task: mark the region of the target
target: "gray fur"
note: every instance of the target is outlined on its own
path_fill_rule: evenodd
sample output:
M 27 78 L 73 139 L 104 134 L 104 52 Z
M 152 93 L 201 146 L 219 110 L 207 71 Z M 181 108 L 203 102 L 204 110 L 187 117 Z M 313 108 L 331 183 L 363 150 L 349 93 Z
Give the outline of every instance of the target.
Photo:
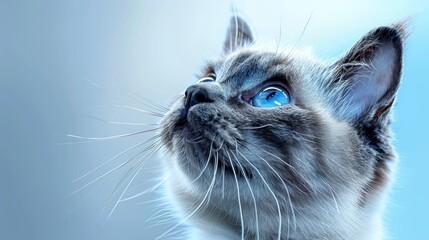
M 215 82 L 194 83 L 193 88 L 201 89 L 207 93 L 207 101 L 195 105 L 185 111 L 185 96 L 179 97 L 162 122 L 162 139 L 171 158 L 165 160 L 168 194 L 182 215 L 183 222 L 191 225 L 190 238 L 199 239 L 382 239 L 381 222 L 385 195 L 392 178 L 392 171 L 397 159 L 390 138 L 390 110 L 399 86 L 401 72 L 403 31 L 398 27 L 383 27 L 370 32 L 343 57 L 333 63 L 319 61 L 296 50 L 279 52 L 258 47 L 254 42 L 249 26 L 240 18 L 232 18 L 223 56 L 209 64 L 202 77 L 214 72 L 217 77 Z M 269 81 L 281 83 L 288 89 L 293 102 L 278 108 L 255 108 L 244 100 Z M 355 95 L 365 93 L 365 84 L 377 81 L 371 76 L 384 76 L 382 89 L 368 99 Z M 386 69 L 392 72 L 378 72 Z

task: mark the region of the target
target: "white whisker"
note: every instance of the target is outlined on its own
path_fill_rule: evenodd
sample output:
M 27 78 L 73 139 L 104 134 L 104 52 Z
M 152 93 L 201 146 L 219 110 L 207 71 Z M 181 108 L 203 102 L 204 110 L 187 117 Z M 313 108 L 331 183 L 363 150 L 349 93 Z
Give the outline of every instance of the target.
M 122 134 L 115 135 L 103 137 L 91 137 L 75 135 L 70 134 L 66 135 L 66 136 L 71 138 L 89 140 L 87 141 L 69 142 L 61 143 L 57 143 L 57 145 L 75 144 L 80 143 L 87 143 L 103 141 L 116 139 L 124 137 L 128 137 L 151 132 L 159 130 L 159 128 L 153 128 L 155 129 L 150 129 L 137 132 Z
M 213 146 L 214 139 L 213 139 L 211 144 L 210 146 L 209 155 L 207 159 L 206 163 L 199 175 L 193 180 L 192 181 L 191 183 L 193 183 L 197 181 L 203 174 L 207 168 L 210 162 L 211 155 Z
M 156 112 L 151 112 L 153 111 L 146 110 L 131 106 L 127 106 L 121 105 L 115 104 L 117 105 L 113 105 L 114 107 L 126 109 L 133 110 L 146 114 L 158 117 L 164 117 L 164 115 L 160 113 Z
M 276 203 L 278 214 L 279 219 L 278 230 L 278 240 L 281 240 L 282 226 L 282 217 L 280 205 L 276 195 L 275 194 L 263 176 L 260 172 L 258 168 L 252 164 L 237 148 L 237 151 L 249 164 L 258 174 L 263 182 L 265 184 L 272 195 Z
M 138 153 L 128 160 L 121 164 L 106 172 L 100 176 L 86 184 L 80 188 L 68 195 L 71 196 L 91 185 L 101 179 L 111 174 L 118 169 L 122 168 L 143 153 L 151 149 L 151 146 L 152 146 L 158 142 L 155 142 L 150 146 Z M 107 163 L 105 163 L 101 165 L 105 165 Z M 91 172 L 95 171 L 96 170 L 92 170 Z M 101 166 L 97 167 L 100 168 Z M 111 161 L 110 159 L 109 161 Z
M 131 167 L 125 175 L 117 185 L 106 202 L 106 203 L 102 209 L 95 222 L 93 226 L 94 228 L 98 222 L 105 211 L 109 202 L 110 202 L 119 190 L 120 188 L 126 181 L 133 172 L 137 172 L 137 174 L 141 167 L 145 162 L 146 158 L 151 156 L 157 152 L 158 150 L 162 148 L 162 144 L 155 145 L 157 143 L 154 143 L 152 147 L 149 150 L 152 150 L 152 152 L 148 152 L 143 156 L 139 159 L 142 160 L 142 159 L 145 161 L 139 161 L 132 167 Z M 111 211 L 109 215 L 110 216 L 113 211 Z M 144 150 L 144 151 L 148 150 L 148 149 L 148 148 Z M 117 204 L 116 202 L 115 206 L 115 208 Z M 134 179 L 134 175 L 132 179 Z M 137 171 L 134 170 L 137 169 Z
M 125 188 L 122 192 L 119 198 L 116 202 L 114 206 L 110 212 L 108 216 L 108 218 L 110 217 L 118 205 L 120 203 L 123 196 L 126 192 L 133 181 L 138 174 L 144 166 L 147 160 L 148 159 L 154 155 L 158 150 L 162 148 L 162 145 L 161 145 L 149 154 L 148 154 L 139 160 L 142 160 L 139 165 L 136 169 L 134 174 L 131 179 L 128 183 Z
M 172 227 L 156 238 L 156 240 L 158 240 L 162 238 L 175 229 L 184 223 L 196 213 L 202 207 L 206 200 L 207 199 L 209 198 L 209 194 L 211 194 L 211 190 L 214 186 L 216 180 L 217 168 L 216 166 L 218 165 L 217 159 L 216 159 L 213 177 L 208 189 L 203 197 L 202 201 L 200 202 L 196 208 L 179 222 Z
M 256 154 L 274 173 L 281 182 L 284 187 L 287 194 L 288 200 L 291 210 L 292 217 L 293 219 L 294 229 L 296 229 L 296 220 L 294 208 L 292 203 L 289 190 L 283 179 L 281 177 L 279 173 L 269 164 L 267 160 L 266 160 L 262 157 L 260 155 Z M 252 152 L 251 150 L 244 146 L 245 148 L 251 152 Z M 289 238 L 289 232 L 288 230 L 288 235 L 287 238 Z M 288 225 L 288 229 L 289 229 L 289 223 Z
M 235 168 L 230 155 L 228 152 L 227 150 L 226 152 L 228 156 L 230 162 L 236 184 L 238 200 L 239 209 L 241 224 L 241 239 L 244 240 L 244 231 L 245 233 L 244 223 L 243 212 L 241 202 L 240 192 L 240 188 L 238 182 L 237 175 L 235 171 Z
M 255 213 L 255 221 L 257 237 L 257 240 L 259 240 L 259 225 L 258 210 L 255 196 L 253 190 L 249 181 L 246 175 L 246 174 L 243 174 L 245 180 L 247 184 L 253 200 Z M 246 172 L 243 167 L 236 155 L 232 152 L 231 152 L 235 158 L 238 165 L 242 171 L 244 173 Z M 236 142 L 236 151 L 238 151 L 237 140 Z
M 102 119 L 91 115 L 87 114 L 87 116 L 96 120 L 112 124 L 123 125 L 140 126 L 155 126 L 160 125 L 157 123 L 149 124 L 147 123 L 126 122 L 114 121 Z
M 156 184 L 152 187 L 140 193 L 134 195 L 127 198 L 126 198 L 119 200 L 119 202 L 123 202 L 131 200 L 137 198 L 146 194 L 150 192 L 152 192 L 158 188 L 163 184 L 165 183 L 166 179 L 165 179 L 161 181 L 157 184 Z
M 116 159 L 128 152 L 151 141 L 156 140 L 159 138 L 159 135 L 156 135 L 152 137 L 131 147 L 126 149 L 118 154 L 114 156 L 108 160 L 97 167 L 90 171 L 73 181 L 74 182 L 76 182 L 84 178 L 97 170 L 111 162 Z

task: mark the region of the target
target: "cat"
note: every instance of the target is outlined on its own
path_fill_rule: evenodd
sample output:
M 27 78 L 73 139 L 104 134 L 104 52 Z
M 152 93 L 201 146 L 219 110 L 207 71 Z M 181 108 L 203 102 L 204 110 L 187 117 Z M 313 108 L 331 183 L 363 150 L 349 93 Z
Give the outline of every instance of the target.
M 181 216 L 180 222 L 160 237 L 165 236 L 183 223 L 189 226 L 189 239 L 259 239 L 264 240 L 279 239 L 383 239 L 382 217 L 388 189 L 392 182 L 397 161 L 397 155 L 391 142 L 392 134 L 389 127 L 392 120 L 392 110 L 401 79 L 403 52 L 403 43 L 406 37 L 406 24 L 379 27 L 366 34 L 347 52 L 335 61 L 319 60 L 307 53 L 294 49 L 279 50 L 262 47 L 255 41 L 250 27 L 241 16 L 232 16 L 221 56 L 207 64 L 196 83 L 191 85 L 173 104 L 161 122 L 161 137 L 168 156 L 163 161 L 166 177 L 166 194 Z

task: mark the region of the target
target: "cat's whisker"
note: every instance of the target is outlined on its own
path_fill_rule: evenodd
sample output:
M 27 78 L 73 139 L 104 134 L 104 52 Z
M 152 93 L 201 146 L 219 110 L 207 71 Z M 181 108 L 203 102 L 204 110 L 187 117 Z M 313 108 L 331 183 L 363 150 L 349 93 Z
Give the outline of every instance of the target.
M 176 239 L 181 240 L 186 239 L 187 234 L 187 232 L 188 234 L 187 229 L 175 229 L 175 230 L 169 233 L 169 234 L 165 236 L 163 237 L 169 240 L 174 239 Z
M 150 219 L 146 220 L 145 223 L 146 227 L 143 227 L 143 229 L 148 229 L 164 225 L 171 225 L 172 221 L 172 219 L 176 218 L 176 216 L 173 211 L 169 210 L 164 210 L 162 209 L 151 215 Z M 174 234 L 177 231 L 173 231 L 163 237 L 168 237 L 168 239 L 172 239 L 169 236 Z M 183 228 L 181 229 L 177 229 L 180 231 L 185 229 L 187 228 Z
M 185 141 L 189 143 L 197 144 L 203 142 L 205 138 L 203 137 L 205 136 L 198 135 L 198 136 L 192 139 L 189 139 L 188 136 L 184 138 Z M 189 131 L 189 135 L 193 135 L 199 131 L 195 130 L 190 132 Z
M 191 183 L 195 183 L 203 174 L 207 168 L 210 162 L 210 159 L 212 155 L 213 144 L 214 142 L 214 137 L 211 143 L 209 151 L 209 155 L 208 157 L 205 165 L 200 173 L 195 179 L 191 181 Z
M 189 143 L 196 144 L 200 143 L 204 141 L 204 137 L 200 136 L 197 137 L 193 139 L 191 139 L 185 138 L 185 141 Z
M 213 170 L 215 173 L 215 171 L 217 172 L 219 168 L 219 158 L 217 158 L 216 160 L 215 158 L 215 163 L 213 165 Z M 213 185 L 211 187 L 209 196 L 206 204 L 208 205 L 209 202 L 211 197 L 212 192 L 214 187 L 214 182 Z M 218 153 L 221 149 L 221 146 L 218 150 L 214 149 L 214 150 L 218 155 Z
M 144 130 L 136 132 L 121 134 L 109 136 L 101 137 L 89 137 L 85 136 L 75 135 L 70 134 L 66 135 L 68 137 L 78 139 L 89 140 L 87 141 L 79 141 L 73 142 L 57 143 L 61 145 L 68 144 L 88 143 L 103 141 L 118 139 L 120 138 L 133 136 L 145 133 L 148 133 L 152 132 L 157 131 L 160 129 L 158 128 L 154 128 L 152 129 Z
M 155 199 L 144 201 L 140 201 L 134 204 L 137 205 L 145 205 L 155 203 L 164 203 L 165 199 L 161 198 L 157 198 Z
M 87 78 L 85 79 L 91 84 L 99 91 L 103 94 L 104 94 L 114 102 L 116 103 L 119 102 L 116 98 L 116 97 L 112 95 L 109 91 L 92 81 Z
M 89 82 L 101 92 L 107 96 L 116 103 L 120 103 L 119 102 L 116 98 L 116 97 L 112 95 L 109 91 L 92 81 L 88 79 L 86 80 Z M 164 113 L 169 110 L 168 109 L 168 108 L 163 107 L 166 109 L 157 109 Z M 147 107 L 151 107 L 150 105 L 146 105 Z M 156 106 L 157 104 L 156 105 L 152 103 L 152 105 Z M 159 104 L 158 106 L 160 106 Z M 159 114 L 158 112 L 157 114 Z
M 125 198 L 119 200 L 119 202 L 123 202 L 131 200 L 137 198 L 146 194 L 150 192 L 152 192 L 158 188 L 163 184 L 165 183 L 166 179 L 165 179 L 161 181 L 157 184 L 156 184 L 152 187 L 144 191 L 129 197 Z
M 258 210 L 255 196 L 253 190 L 249 181 L 246 175 L 246 172 L 244 168 L 237 157 L 238 154 L 238 152 L 236 153 L 237 155 L 235 155 L 231 150 L 231 154 L 235 157 L 236 162 L 240 168 L 243 173 L 244 178 L 247 184 L 253 200 L 255 213 L 255 221 L 257 237 L 257 240 L 259 240 L 259 223 Z M 238 144 L 236 139 L 236 151 L 238 151 Z
M 307 142 L 315 144 L 316 142 L 313 141 L 308 138 L 312 138 L 321 139 L 316 136 L 311 136 L 307 134 L 295 131 L 293 131 L 293 135 L 294 134 L 302 140 Z M 256 126 L 243 126 L 237 127 L 241 130 L 255 130 L 270 127 L 276 127 L 275 125 L 271 124 L 264 124 L 266 125 Z
M 83 186 L 70 194 L 69 196 L 71 196 L 81 191 L 89 186 L 93 184 L 101 179 L 105 178 L 106 176 L 110 175 L 117 170 L 123 167 L 143 153 L 148 150 L 149 147 L 138 153 L 128 160 L 124 162 L 110 170 L 101 175 Z M 105 164 L 101 164 L 103 165 L 107 164 L 106 162 Z M 92 172 L 95 171 L 94 169 Z M 110 159 L 109 161 L 111 161 Z
M 79 200 L 77 204 L 76 204 L 71 208 L 68 213 L 64 215 L 62 219 L 65 219 L 74 211 L 88 198 L 91 193 L 93 193 L 93 191 L 90 191 L 88 192 Z M 102 181 L 98 182 L 98 184 L 92 189 L 94 190 L 98 188 L 106 179 L 105 179 Z M 71 196 L 70 194 L 69 196 Z
M 170 213 L 170 212 L 163 209 L 161 209 L 159 210 L 154 213 L 148 218 L 145 221 L 145 223 L 148 223 L 152 221 L 157 220 L 157 224 L 160 224 L 161 222 L 162 221 L 158 219 L 160 219 L 172 213 Z
M 238 44 L 239 35 L 238 37 L 239 32 L 238 19 L 237 14 L 236 3 L 234 0 L 232 3 L 234 16 L 235 26 L 235 30 L 234 47 L 240 46 Z
M 224 199 L 225 193 L 225 165 L 224 163 L 220 164 L 222 165 L 222 173 L 221 171 L 222 175 L 222 199 Z M 216 158 L 217 160 L 219 156 L 218 155 L 218 151 L 216 151 Z
M 113 198 L 119 190 L 121 186 L 125 183 L 126 179 L 132 174 L 135 168 L 139 169 L 139 166 L 143 164 L 138 162 L 134 165 L 134 166 L 130 168 L 126 174 L 124 175 L 115 188 L 109 197 L 97 218 L 95 222 L 93 227 L 95 227 L 98 222 L 103 214 L 106 210 L 108 203 L 110 203 Z M 159 150 L 162 146 L 159 142 L 155 142 L 137 155 L 132 158 L 135 158 L 142 153 L 149 150 L 152 150 L 152 152 L 148 152 L 143 156 L 139 159 L 144 159 L 149 156 L 151 156 Z M 131 161 L 133 159 L 129 159 L 125 164 Z M 112 210 L 109 215 L 109 217 L 112 212 Z M 124 164 L 121 165 L 124 166 Z M 144 160 L 143 163 L 145 162 Z
M 190 218 L 197 212 L 199 211 L 201 207 L 205 204 L 205 201 L 209 198 L 209 194 L 211 194 L 211 190 L 214 186 L 216 180 L 217 168 L 216 166 L 218 165 L 218 159 L 215 159 L 215 165 L 213 177 L 208 189 L 203 197 L 202 201 L 201 201 L 195 209 L 185 217 L 178 223 L 173 226 L 166 231 L 155 239 L 156 240 L 162 239 L 165 236 L 178 227 L 184 223 Z
M 243 66 L 250 67 L 251 65 L 245 61 L 241 61 L 241 62 L 234 60 L 232 61 L 231 61 L 228 67 L 228 70 L 225 71 L 230 71 L 230 69 L 235 68 L 242 68 Z
M 219 151 L 222 147 L 224 143 L 224 141 L 222 141 L 220 145 L 216 150 L 215 148 L 215 151 Z
M 231 167 L 234 177 L 236 185 L 238 201 L 239 209 L 241 224 L 241 239 L 244 240 L 244 231 L 245 233 L 244 223 L 243 212 L 241 202 L 240 192 L 240 188 L 238 182 L 237 175 L 235 171 L 235 168 L 230 155 L 228 151 L 226 151 L 226 152 L 228 156 L 229 161 L 231 165 Z
M 292 217 L 293 219 L 294 229 L 296 229 L 296 219 L 295 212 L 291 198 L 289 189 L 283 179 L 280 175 L 271 165 L 271 164 L 261 156 L 258 154 L 253 153 L 250 149 L 245 146 L 244 146 L 247 150 L 251 152 L 260 158 L 274 173 L 281 182 L 284 187 L 288 198 L 288 202 L 290 206 L 291 210 Z M 288 239 L 289 237 L 289 231 L 288 233 Z
M 323 140 L 323 138 L 315 135 L 311 135 L 306 133 L 301 132 L 293 131 L 293 134 L 297 136 L 298 138 L 299 136 L 301 141 L 302 140 L 312 143 L 317 143 L 311 140 L 312 139 Z
M 281 182 L 286 191 L 286 193 L 291 210 L 293 221 L 294 219 L 294 229 L 296 229 L 296 222 L 295 211 L 292 202 L 292 198 L 291 200 L 289 189 L 283 179 L 277 171 L 272 167 L 270 163 L 258 154 L 256 154 L 274 173 Z M 249 148 L 248 150 L 250 151 Z M 288 237 L 289 239 L 289 234 Z
M 131 147 L 128 148 L 114 156 L 108 160 L 97 167 L 90 171 L 73 181 L 74 182 L 76 182 L 82 179 L 91 174 L 97 170 L 111 162 L 128 152 L 138 147 L 150 142 L 154 140 L 159 140 L 160 136 L 161 135 L 156 135 L 152 137 Z
M 279 37 L 277 41 L 277 44 L 275 53 L 277 54 L 281 43 L 282 33 L 282 21 L 280 17 L 279 33 Z
M 335 195 L 336 195 L 334 190 L 333 189 L 331 185 L 322 178 L 321 177 L 321 181 L 327 185 L 329 190 L 330 190 L 330 192 L 332 196 L 336 209 L 337 213 L 340 214 L 340 211 L 337 199 Z
M 316 191 L 312 188 L 314 188 L 311 183 L 312 182 L 307 180 L 301 175 L 300 175 L 303 179 L 305 182 L 304 186 L 309 192 L 313 192 Z M 291 151 L 291 155 L 293 155 L 294 159 L 303 164 L 307 163 L 299 157 L 294 151 Z M 314 157 L 312 153 L 308 151 L 307 154 L 309 154 L 313 156 Z M 298 190 L 302 191 L 304 191 L 299 188 L 297 188 Z M 323 154 L 318 152 L 322 157 L 323 155 Z M 317 150 L 313 149 L 312 150 L 317 152 Z
M 152 108 L 157 111 L 159 111 L 164 113 L 168 111 L 169 109 L 167 107 L 157 103 L 155 103 L 149 99 L 139 94 L 126 89 L 122 89 L 129 98 L 140 104 L 141 104 L 146 107 Z M 141 99 L 138 99 L 135 97 L 133 96 L 136 96 Z
M 272 195 L 276 203 L 278 214 L 279 219 L 278 230 L 278 236 L 277 240 L 281 240 L 282 230 L 282 215 L 279 201 L 277 197 L 274 192 L 269 185 L 259 170 L 251 161 L 247 159 L 245 155 L 243 154 L 237 149 L 237 151 L 252 168 L 255 169 L 255 170 L 261 178 L 261 179 Z
M 313 14 L 313 10 L 307 20 L 305 25 L 298 39 L 291 49 L 289 53 L 287 55 L 288 58 L 290 55 L 294 50 L 298 44 L 301 40 L 304 34 L 307 29 L 311 19 L 312 19 Z
M 116 108 L 130 110 L 136 111 L 140 113 L 142 113 L 146 115 L 153 116 L 161 118 L 167 113 L 165 112 L 158 112 L 158 110 L 154 109 L 154 111 L 140 108 L 135 106 L 131 106 L 125 105 L 118 103 L 115 102 L 114 104 L 99 105 L 97 106 L 86 108 L 85 111 L 89 111 L 93 109 L 106 108 Z
M 156 117 L 160 117 L 160 118 L 164 117 L 164 114 L 157 112 L 147 110 L 136 107 L 123 105 L 115 104 L 114 107 L 126 109 L 132 110 L 149 115 L 151 115 Z
M 169 235 L 173 235 L 168 237 L 169 240 L 182 240 L 186 238 L 185 235 L 186 237 L 187 230 L 185 229 L 178 229 L 174 231 L 169 234 Z M 174 236 L 176 237 L 171 237 Z
M 141 161 L 136 169 L 134 174 L 131 179 L 128 183 L 125 188 L 122 192 L 119 198 L 116 202 L 114 206 L 111 210 L 108 216 L 108 218 L 111 216 L 118 205 L 121 201 L 122 198 L 135 178 L 144 166 L 147 161 L 147 159 L 149 159 L 157 152 L 162 148 L 162 144 L 158 144 L 159 147 L 157 148 L 149 154 L 140 159 Z
M 268 127 L 275 127 L 275 125 L 271 124 L 267 124 L 263 125 L 254 127 L 249 127 L 245 126 L 243 127 L 239 127 L 239 129 L 244 130 L 249 130 L 260 129 Z
M 158 177 L 158 176 L 142 181 L 138 182 L 140 183 L 135 183 L 132 187 L 132 189 L 141 189 L 141 188 L 146 186 L 147 185 L 152 185 L 158 183 L 158 182 L 163 180 Z M 152 169 L 157 169 L 157 173 L 159 173 L 159 170 L 163 170 L 159 167 L 158 168 L 154 168 Z M 152 168 L 147 167 L 146 170 L 150 170 Z M 152 183 L 152 182 L 156 182 L 157 183 Z
M 135 159 L 140 155 L 145 152 L 151 150 L 152 148 L 157 142 L 156 142 L 151 145 L 150 145 L 143 150 L 139 152 L 131 158 L 108 171 L 91 181 L 78 189 L 70 194 L 69 193 L 69 197 L 79 192 L 98 181 L 112 174 L 117 170 L 123 167 Z M 108 161 L 102 164 L 88 173 L 76 180 L 77 181 L 88 175 L 93 172 L 105 165 L 131 149 L 131 148 L 129 148 L 112 158 Z M 144 143 L 141 143 L 132 147 L 133 148 L 134 148 Z M 147 141 L 143 142 L 145 143 L 149 141 Z M 158 142 L 160 142 L 159 138 Z
M 304 180 L 304 184 L 303 184 L 306 189 L 310 191 L 311 190 L 309 186 L 311 186 L 311 181 L 309 180 L 304 176 L 293 166 L 283 159 L 276 155 L 267 151 L 259 146 L 256 145 L 250 142 L 242 140 L 244 142 L 270 155 L 274 157 L 280 161 L 284 164 L 295 173 L 299 177 L 303 180 Z M 297 158 L 299 160 L 302 162 L 302 160 Z M 251 150 L 247 148 L 250 152 Z M 253 151 L 252 154 L 254 154 Z M 303 191 L 300 189 L 299 189 L 299 190 Z
M 160 124 L 158 123 L 151 123 L 153 124 L 148 123 L 144 123 L 128 122 L 114 121 L 102 119 L 94 116 L 90 115 L 87 114 L 87 116 L 96 120 L 111 124 L 122 125 L 140 126 L 157 126 Z

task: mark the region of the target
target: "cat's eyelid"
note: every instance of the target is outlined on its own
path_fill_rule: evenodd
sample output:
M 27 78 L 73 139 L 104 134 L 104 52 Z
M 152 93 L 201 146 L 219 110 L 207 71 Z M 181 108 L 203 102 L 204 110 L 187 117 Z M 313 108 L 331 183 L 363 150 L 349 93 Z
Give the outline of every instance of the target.
M 206 76 L 199 79 L 196 83 L 208 82 L 212 82 L 216 81 L 216 74 L 212 73 L 211 73 L 207 75 Z
M 216 80 L 216 76 L 217 77 L 215 73 L 214 72 L 207 74 L 206 78 L 207 77 L 209 77 L 214 79 L 215 80 Z
M 272 78 L 269 79 L 255 86 L 248 90 L 243 91 L 241 95 L 241 99 L 242 99 L 247 102 L 248 102 L 262 90 L 269 87 L 272 87 L 284 89 L 290 98 L 293 99 L 293 94 L 289 85 L 290 84 L 286 84 L 282 81 L 275 80 Z
M 215 67 L 213 63 L 208 63 L 203 69 L 203 70 L 199 75 L 200 78 L 209 77 L 210 77 L 210 76 L 215 78 L 216 79 Z

